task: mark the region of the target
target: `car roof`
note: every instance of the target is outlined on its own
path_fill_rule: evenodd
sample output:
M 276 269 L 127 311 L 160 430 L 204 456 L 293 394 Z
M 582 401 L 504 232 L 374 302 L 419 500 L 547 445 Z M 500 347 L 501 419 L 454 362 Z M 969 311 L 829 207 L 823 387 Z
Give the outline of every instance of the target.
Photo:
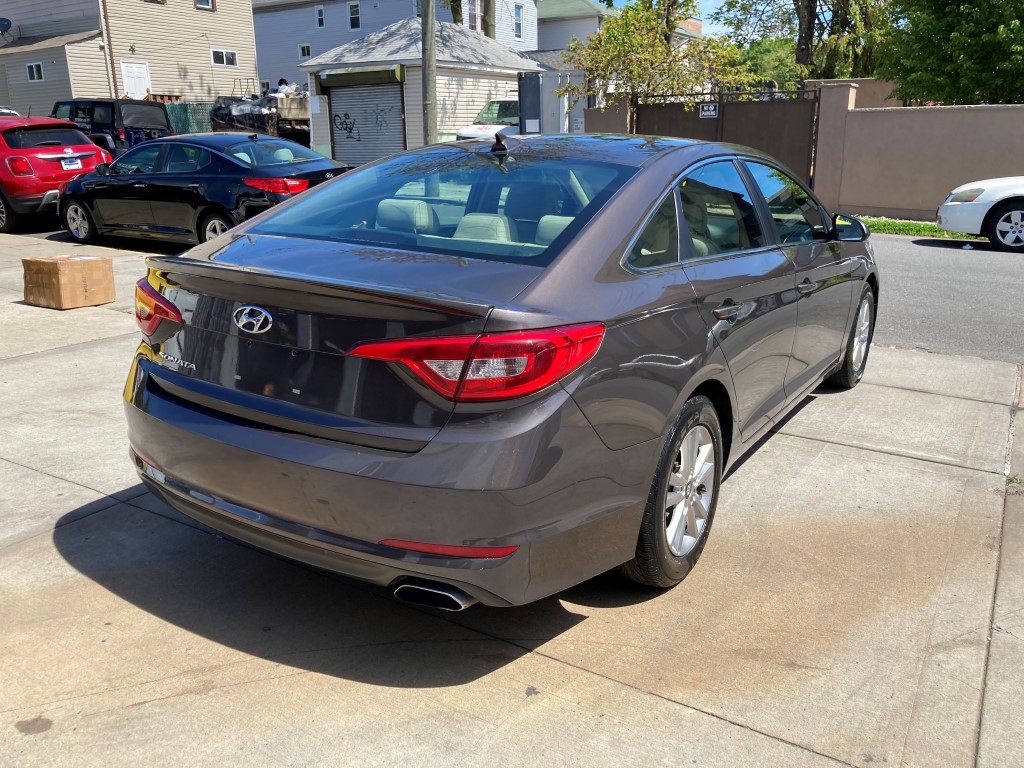
M 34 117 L 8 116 L 0 115 L 0 131 L 5 131 L 14 128 L 19 128 L 31 126 L 45 126 L 68 127 L 80 130 L 76 124 L 68 121 L 49 117 Z
M 183 134 L 159 138 L 159 141 L 170 143 L 192 143 L 212 148 L 222 148 L 235 145 L 242 141 L 250 140 L 254 132 L 233 132 L 214 132 Z M 290 142 L 290 140 L 279 137 L 262 134 L 254 134 L 258 137 L 257 141 L 265 141 L 270 140 Z

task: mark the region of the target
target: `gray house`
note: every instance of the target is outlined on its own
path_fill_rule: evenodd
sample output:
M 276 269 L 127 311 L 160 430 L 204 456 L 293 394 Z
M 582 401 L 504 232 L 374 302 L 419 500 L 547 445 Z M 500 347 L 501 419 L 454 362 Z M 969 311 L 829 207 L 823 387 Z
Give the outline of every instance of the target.
M 313 148 L 323 154 L 351 164 L 365 163 L 398 151 L 423 145 L 421 21 L 413 16 L 313 58 L 303 67 L 309 71 L 313 90 L 311 131 Z M 436 35 L 438 138 L 442 141 L 454 139 L 456 130 L 472 122 L 481 106 L 491 99 L 517 94 L 518 73 L 540 71 L 542 66 L 480 33 L 452 23 L 438 22 Z
M 306 75 L 302 67 L 313 59 L 341 45 L 358 40 L 403 19 L 418 18 L 421 0 L 274 0 L 252 0 L 252 4 L 260 77 L 265 85 L 275 84 L 282 78 L 304 84 Z M 519 51 L 537 49 L 537 0 L 496 0 L 496 40 L 508 48 Z M 462 0 L 464 27 L 482 32 L 482 0 Z M 449 8 L 439 1 L 435 3 L 437 21 L 452 22 L 453 17 Z

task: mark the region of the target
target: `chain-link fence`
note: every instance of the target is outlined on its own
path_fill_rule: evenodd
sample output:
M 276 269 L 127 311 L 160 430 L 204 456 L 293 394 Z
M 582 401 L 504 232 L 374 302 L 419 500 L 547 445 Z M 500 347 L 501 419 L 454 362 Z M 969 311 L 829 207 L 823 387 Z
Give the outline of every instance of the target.
M 177 134 L 209 132 L 211 128 L 210 112 L 214 106 L 214 102 L 174 102 L 165 104 L 172 129 Z

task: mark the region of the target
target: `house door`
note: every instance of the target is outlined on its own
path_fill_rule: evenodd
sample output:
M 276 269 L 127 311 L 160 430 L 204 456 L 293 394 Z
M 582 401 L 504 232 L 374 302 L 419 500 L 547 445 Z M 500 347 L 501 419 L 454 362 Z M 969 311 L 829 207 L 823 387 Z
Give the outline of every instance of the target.
M 132 99 L 143 99 L 151 85 L 148 62 L 128 61 L 122 61 L 121 66 L 123 81 L 123 92 L 128 94 Z

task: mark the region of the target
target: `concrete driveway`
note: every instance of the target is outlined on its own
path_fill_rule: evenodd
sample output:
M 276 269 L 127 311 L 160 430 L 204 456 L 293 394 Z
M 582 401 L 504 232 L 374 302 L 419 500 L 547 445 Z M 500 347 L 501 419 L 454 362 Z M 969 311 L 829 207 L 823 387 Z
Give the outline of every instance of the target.
M 1024 476 L 1024 449 L 1012 443 L 1012 418 L 1021 405 L 1019 365 L 875 346 L 865 382 L 850 393 L 820 390 L 726 480 L 712 537 L 696 571 L 674 591 L 643 592 L 609 574 L 525 608 L 438 615 L 402 606 L 380 591 L 279 560 L 217 537 L 145 494 L 129 462 L 119 393 L 136 340 L 130 288 L 142 273 L 141 255 L 115 252 L 119 303 L 63 313 L 21 305 L 20 255 L 76 250 L 53 242 L 0 235 L 0 743 L 0 765 L 433 765 L 970 766 L 1007 766 L 1024 764 L 1019 692 L 1024 688 L 1024 498 L 1007 474 Z

